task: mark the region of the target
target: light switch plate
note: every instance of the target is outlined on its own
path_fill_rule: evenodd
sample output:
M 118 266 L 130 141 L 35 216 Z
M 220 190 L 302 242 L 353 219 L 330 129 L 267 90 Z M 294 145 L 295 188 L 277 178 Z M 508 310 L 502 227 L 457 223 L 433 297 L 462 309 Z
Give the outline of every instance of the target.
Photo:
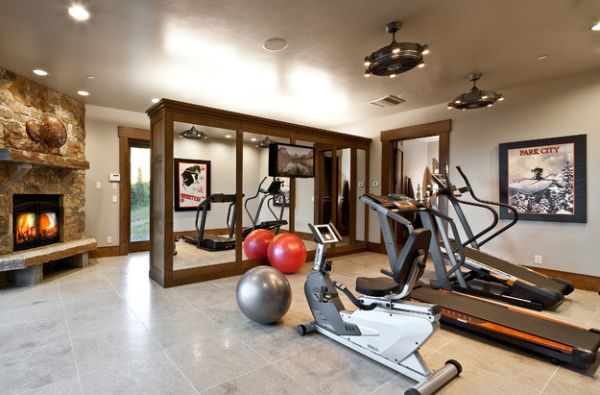
M 96 182 L 96 189 L 101 189 L 102 185 L 101 182 Z
M 117 195 L 113 195 L 112 197 L 112 201 L 113 203 L 117 203 L 118 201 Z

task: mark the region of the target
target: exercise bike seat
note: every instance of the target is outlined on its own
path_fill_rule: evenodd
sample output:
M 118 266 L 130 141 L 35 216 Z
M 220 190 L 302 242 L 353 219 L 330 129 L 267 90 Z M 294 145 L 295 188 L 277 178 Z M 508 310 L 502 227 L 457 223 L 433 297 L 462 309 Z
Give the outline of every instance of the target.
M 359 277 L 356 281 L 356 291 L 366 296 L 379 297 L 400 293 L 404 287 L 408 282 L 418 280 L 424 269 L 429 245 L 431 237 L 431 232 L 426 229 L 420 228 L 411 233 L 404 246 L 398 255 L 397 259 L 393 266 L 389 277 L 377 277 L 373 278 Z M 417 270 L 417 276 L 411 279 L 411 272 Z
M 356 281 L 356 291 L 362 294 L 367 296 L 380 297 L 386 296 L 392 294 L 396 294 L 400 292 L 400 285 L 394 281 L 395 280 L 389 277 L 379 277 L 373 278 L 359 277 Z

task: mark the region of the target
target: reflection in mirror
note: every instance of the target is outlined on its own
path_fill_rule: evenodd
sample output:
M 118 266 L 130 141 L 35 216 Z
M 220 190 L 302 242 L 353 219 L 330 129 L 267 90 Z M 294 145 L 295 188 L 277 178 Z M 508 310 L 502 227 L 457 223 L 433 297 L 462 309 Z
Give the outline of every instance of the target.
M 395 159 L 393 164 L 394 174 L 394 192 L 401 193 L 413 198 L 421 199 L 431 192 L 432 185 L 431 178 L 431 173 L 436 170 L 439 165 L 439 136 L 432 136 L 427 137 L 403 140 L 396 143 L 396 150 Z
M 174 126 L 174 207 L 173 227 L 176 243 L 176 254 L 173 261 L 173 270 L 179 270 L 194 267 L 215 265 L 235 261 L 235 217 L 236 169 L 235 163 L 236 153 L 236 131 L 176 122 Z
M 355 237 L 356 241 L 365 241 L 365 213 L 366 209 L 364 204 L 358 201 L 361 195 L 365 194 L 367 191 L 366 184 L 366 170 L 367 166 L 366 161 L 366 150 L 357 149 L 356 159 L 357 161 L 356 187 L 357 191 L 354 197 L 356 200 L 356 224 L 355 231 L 356 229 Z
M 337 149 L 337 165 L 338 163 L 337 173 L 335 179 L 337 198 L 336 226 L 342 236 L 342 241 L 337 244 L 339 245 L 344 245 L 349 244 L 351 223 L 351 199 L 355 191 L 351 191 L 351 148 Z
M 315 178 L 295 178 L 295 231 L 298 236 L 303 239 L 308 251 L 316 250 L 316 244 L 313 240 L 308 224 L 314 224 L 315 212 Z M 313 147 L 313 143 L 305 141 L 298 141 L 294 144 L 310 147 Z M 315 165 L 313 157 L 313 166 Z
M 290 178 L 269 176 L 269 147 L 274 143 L 289 143 L 289 138 L 283 138 L 251 133 L 243 133 L 243 195 L 243 233 L 244 237 L 254 229 L 269 229 L 275 234 L 289 230 Z M 248 259 L 243 251 L 242 260 Z

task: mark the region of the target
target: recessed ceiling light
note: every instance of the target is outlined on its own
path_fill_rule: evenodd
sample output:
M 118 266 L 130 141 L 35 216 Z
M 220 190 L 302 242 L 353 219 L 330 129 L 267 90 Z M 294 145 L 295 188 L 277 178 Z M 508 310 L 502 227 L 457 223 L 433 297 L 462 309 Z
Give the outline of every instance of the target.
M 252 143 L 253 142 L 256 142 L 257 140 L 257 138 L 253 138 L 255 137 L 251 138 Z
M 418 64 L 418 66 L 416 67 L 420 68 L 424 68 L 425 67 L 425 63 L 421 62 L 423 63 Z
M 591 30 L 594 31 L 600 31 L 600 22 L 597 23 L 591 27 Z
M 228 139 L 232 137 L 232 136 L 228 134 L 224 136 L 226 137 L 224 138 L 228 138 Z
M 95 78 L 95 76 L 91 75 L 87 75 L 86 78 L 90 80 L 94 80 Z
M 546 55 L 541 55 L 536 58 L 538 60 L 544 60 L 548 59 L 548 56 Z
M 90 15 L 89 11 L 81 4 L 73 4 L 69 7 L 68 11 L 69 15 L 74 19 L 78 21 L 85 21 L 89 19 Z
M 155 103 L 157 103 L 161 100 L 158 98 L 154 98 L 150 100 L 152 101 L 150 102 Z
M 280 51 L 286 48 L 287 46 L 287 41 L 283 38 L 279 38 L 275 37 L 277 38 L 271 38 L 266 40 L 263 45 L 263 48 L 268 51 L 275 52 Z
M 34 68 L 33 73 L 39 76 L 47 76 L 48 74 L 48 72 L 42 69 L 35 69 Z
M 91 94 L 88 91 L 80 90 L 76 92 L 79 94 L 77 95 L 84 96 L 88 96 Z

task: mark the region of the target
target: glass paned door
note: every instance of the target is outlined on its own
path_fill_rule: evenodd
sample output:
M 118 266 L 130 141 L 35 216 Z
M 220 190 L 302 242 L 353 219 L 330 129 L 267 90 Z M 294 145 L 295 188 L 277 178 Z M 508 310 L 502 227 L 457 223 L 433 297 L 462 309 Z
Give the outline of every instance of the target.
M 135 242 L 148 241 L 150 237 L 149 227 L 150 225 L 150 208 L 149 204 L 150 196 L 150 149 L 143 147 L 132 147 L 130 149 L 130 183 L 131 187 L 130 200 L 130 242 Z

